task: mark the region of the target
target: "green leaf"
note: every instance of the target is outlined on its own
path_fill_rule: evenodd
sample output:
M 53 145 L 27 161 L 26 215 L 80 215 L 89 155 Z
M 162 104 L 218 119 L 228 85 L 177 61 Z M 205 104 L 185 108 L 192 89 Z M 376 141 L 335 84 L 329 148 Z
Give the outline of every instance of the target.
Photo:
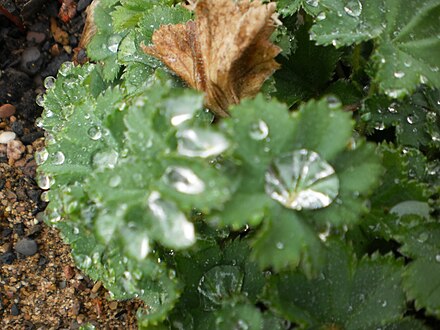
M 357 260 L 348 247 L 340 243 L 332 242 L 327 255 L 327 262 L 320 276 L 315 279 L 309 280 L 299 272 L 286 272 L 272 277 L 266 290 L 266 298 L 272 310 L 293 322 L 299 323 L 302 327 L 317 328 L 370 329 L 381 327 L 399 320 L 403 315 L 405 303 L 404 295 L 401 285 L 401 271 L 402 263 L 389 256 L 384 257 L 376 255 Z
M 332 44 L 337 47 L 354 44 L 373 39 L 377 45 L 372 57 L 374 69 L 371 76 L 382 92 L 393 98 L 401 98 L 413 92 L 419 84 L 423 83 L 433 87 L 440 88 L 440 76 L 438 72 L 440 65 L 440 60 L 438 56 L 431 55 L 440 52 L 440 40 L 438 36 L 438 19 L 440 15 L 440 2 L 436 0 L 428 0 L 403 3 L 397 0 L 386 1 L 380 0 L 367 1 L 353 0 L 349 1 L 337 0 L 322 0 L 322 6 L 326 8 L 324 18 L 316 23 L 311 30 L 311 34 L 318 44 L 328 45 Z
M 401 253 L 414 259 L 406 268 L 404 272 L 404 284 L 405 290 L 409 299 L 414 300 L 417 309 L 425 308 L 428 313 L 438 317 L 440 314 L 440 225 L 436 223 L 423 224 L 410 230 L 403 234 L 397 239 L 403 243 L 400 249 Z
M 288 210 L 284 210 L 280 208 L 277 212 L 273 212 L 271 218 L 266 221 L 262 229 L 253 242 L 253 256 L 261 268 L 266 268 L 271 267 L 276 271 L 289 267 L 294 268 L 300 265 L 304 272 L 309 276 L 317 271 L 323 263 L 323 248 L 321 243 L 311 227 L 307 224 L 305 220 L 296 213 Z
M 304 101 L 322 92 L 333 75 L 334 70 L 337 62 L 341 56 L 341 52 L 332 47 L 316 46 L 314 41 L 310 41 L 307 24 L 297 30 L 293 36 L 298 44 L 298 47 L 287 58 L 283 56 L 278 57 L 277 61 L 281 64 L 281 68 L 274 74 L 276 91 L 274 95 L 280 100 L 287 103 L 288 107 L 300 101 Z
M 302 8 L 308 13 L 313 15 L 319 13 L 321 9 L 320 2 L 319 0 L 281 0 L 277 1 L 277 10 L 281 15 L 286 16 L 292 15 L 296 12 L 301 8 Z

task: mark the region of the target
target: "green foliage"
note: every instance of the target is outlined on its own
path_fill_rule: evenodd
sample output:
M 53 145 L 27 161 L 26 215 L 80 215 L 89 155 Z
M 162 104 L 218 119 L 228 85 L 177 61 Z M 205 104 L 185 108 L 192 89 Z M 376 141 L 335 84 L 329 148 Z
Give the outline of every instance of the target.
M 141 46 L 150 44 L 153 31 L 163 24 L 176 24 L 192 19 L 192 13 L 172 0 L 101 0 L 94 13 L 97 32 L 88 47 L 88 54 L 96 63 L 77 67 L 65 62 L 55 79 L 50 77 L 44 82 L 48 92 L 39 100 L 45 109 L 37 125 L 46 129 L 46 147 L 34 155 L 39 166 L 37 182 L 44 191 L 42 199 L 48 202 L 45 221 L 57 227 L 71 247 L 76 264 L 93 279 L 101 281 L 115 299 L 140 298 L 148 306 L 137 314 L 140 329 L 292 329 L 425 329 L 440 326 L 440 230 L 438 197 L 440 193 L 440 105 L 438 59 L 438 0 L 416 2 L 319 0 L 277 1 L 283 24 L 272 38 L 284 50 L 277 59 L 282 65 L 254 99 L 246 99 L 229 109 L 231 116 L 220 120 L 203 107 L 203 94 L 189 89 L 159 61 L 143 53 Z

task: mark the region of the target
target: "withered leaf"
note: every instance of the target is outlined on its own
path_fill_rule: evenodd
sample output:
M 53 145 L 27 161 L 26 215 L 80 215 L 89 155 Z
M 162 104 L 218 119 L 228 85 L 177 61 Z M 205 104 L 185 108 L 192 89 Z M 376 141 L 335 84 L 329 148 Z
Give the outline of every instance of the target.
M 154 32 L 152 38 L 153 46 L 142 45 L 144 52 L 158 58 L 193 88 L 205 92 L 205 103 L 208 108 L 218 115 L 223 117 L 228 115 L 228 107 L 232 104 L 237 104 L 243 98 L 255 96 L 264 82 L 280 65 L 273 59 L 282 50 L 268 40 L 275 28 L 277 19 L 275 14 L 276 4 L 272 2 L 264 4 L 259 0 L 252 1 L 244 0 L 199 0 L 192 4 L 196 19 L 185 24 L 164 25 Z

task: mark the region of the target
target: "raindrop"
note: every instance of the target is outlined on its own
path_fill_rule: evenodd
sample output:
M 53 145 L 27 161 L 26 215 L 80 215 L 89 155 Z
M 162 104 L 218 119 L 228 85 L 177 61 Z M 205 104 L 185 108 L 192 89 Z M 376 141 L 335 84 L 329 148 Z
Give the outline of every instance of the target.
M 438 262 L 440 262 L 440 254 L 438 254 L 435 256 L 435 260 Z
M 119 186 L 122 181 L 121 177 L 118 175 L 114 175 L 116 176 L 111 177 L 109 181 L 109 186 L 113 188 L 117 187 L 118 186 Z
M 422 233 L 421 233 L 417 239 L 418 242 L 421 243 L 425 243 L 429 237 L 428 233 L 424 232 Z
M 112 53 L 116 53 L 118 51 L 119 45 L 119 44 L 121 40 L 122 39 L 120 35 L 111 35 L 108 40 L 108 45 L 107 47 Z
M 265 187 L 266 193 L 272 198 L 288 208 L 299 210 L 304 209 L 316 209 L 323 208 L 331 204 L 338 194 L 339 190 L 339 181 L 333 168 L 315 152 L 304 149 L 301 149 L 278 157 L 272 164 L 267 171 L 265 177 L 266 182 Z
M 38 185 L 41 189 L 46 190 L 50 188 L 53 184 L 54 183 L 54 179 L 47 175 L 41 173 L 37 176 L 36 180 Z
M 61 151 L 57 151 L 54 155 L 53 162 L 54 165 L 59 165 L 63 164 L 65 160 L 65 156 L 64 155 Z
M 102 170 L 106 168 L 113 169 L 115 166 L 118 160 L 119 155 L 118 154 L 115 150 L 111 150 L 109 151 L 101 151 L 96 153 L 93 157 L 92 162 L 93 160 L 93 165 L 97 167 L 97 169 Z
M 95 140 L 99 140 L 102 136 L 102 134 L 101 129 L 97 126 L 93 126 L 88 129 L 87 133 L 90 138 L 90 139 Z
M 252 124 L 250 128 L 250 132 L 249 134 L 252 139 L 256 140 L 260 140 L 264 139 L 268 136 L 269 130 L 268 126 L 264 121 L 260 120 L 258 120 L 258 122 Z
M 326 19 L 326 14 L 325 12 L 321 12 L 316 16 L 316 20 L 318 21 L 322 21 L 322 20 Z
M 168 100 L 166 103 L 167 112 L 169 113 L 171 124 L 174 126 L 178 126 L 187 121 L 193 118 L 194 114 L 195 114 L 196 110 L 202 107 L 203 102 L 202 97 L 186 96 L 183 96 L 178 98 Z
M 411 61 L 405 61 L 404 64 L 404 66 L 408 68 L 411 67 L 412 63 Z
M 405 75 L 405 73 L 401 71 L 396 71 L 398 72 L 394 72 L 394 74 L 393 74 L 395 78 L 400 79 L 404 77 Z
M 306 0 L 306 2 L 305 0 L 306 4 L 312 7 L 317 7 L 319 3 L 319 0 Z
M 163 178 L 165 183 L 173 187 L 178 191 L 182 193 L 191 194 L 198 194 L 202 193 L 205 189 L 205 185 L 203 181 L 191 170 L 187 168 L 175 166 L 169 166 L 166 170 Z
M 45 202 L 49 202 L 50 200 L 48 195 L 48 191 L 43 191 L 45 192 L 41 193 L 40 200 L 41 198 L 41 201 Z
M 392 98 L 400 98 L 404 97 L 408 93 L 407 89 L 387 89 L 389 90 L 385 90 L 385 94 Z
M 329 237 L 331 228 L 330 224 L 327 224 L 326 227 L 326 229 L 318 234 L 318 236 L 322 242 L 326 242 L 328 237 Z
M 55 85 L 55 78 L 52 76 L 47 76 L 44 80 L 44 86 L 46 89 L 50 89 L 54 87 Z
M 362 11 L 362 5 L 360 1 L 358 0 L 351 0 L 347 2 L 346 6 L 344 6 L 344 11 L 350 16 L 355 17 L 359 17 Z
M 385 124 L 382 122 L 378 122 L 376 123 L 374 128 L 377 130 L 381 131 L 385 129 Z
M 188 129 L 177 132 L 178 142 L 178 152 L 182 155 L 190 157 L 202 157 L 204 158 L 218 155 L 228 148 L 229 144 L 228 140 L 221 134 L 207 129 L 197 128 L 192 129 Z
M 37 165 L 41 165 L 45 163 L 48 158 L 49 154 L 46 148 L 42 148 L 41 150 L 36 152 L 35 155 L 35 161 Z
M 428 82 L 428 78 L 426 76 L 422 75 L 420 75 L 419 78 L 420 83 L 423 84 L 427 84 Z
M 284 244 L 281 242 L 277 242 L 276 244 L 276 248 L 279 250 L 283 250 L 284 248 Z
M 382 307 L 386 307 L 387 306 L 387 302 L 388 301 L 384 300 L 381 305 Z
M 71 70 L 74 66 L 75 65 L 71 62 L 64 62 L 60 67 L 58 73 L 63 76 L 67 76 L 68 72 L 69 74 Z
M 410 124 L 414 124 L 416 120 L 416 117 L 413 115 L 409 115 L 406 117 L 406 121 Z
M 43 94 L 38 94 L 36 97 L 36 104 L 39 106 L 43 107 L 44 105 L 44 98 Z
M 393 114 L 396 114 L 398 112 L 396 108 L 397 105 L 394 101 L 393 104 L 392 102 L 388 108 L 388 111 Z
M 78 235 L 80 231 L 78 227 L 74 227 L 73 232 L 75 235 Z
M 326 98 L 328 105 L 331 109 L 333 109 L 341 107 L 342 104 L 338 97 L 332 96 L 325 97 Z
M 195 242 L 195 233 L 193 224 L 187 220 L 185 216 L 177 207 L 173 202 L 162 199 L 159 192 L 153 191 L 148 198 L 148 207 L 157 220 L 157 225 L 160 226 L 164 236 L 172 238 L 172 247 L 187 247 L 191 245 Z

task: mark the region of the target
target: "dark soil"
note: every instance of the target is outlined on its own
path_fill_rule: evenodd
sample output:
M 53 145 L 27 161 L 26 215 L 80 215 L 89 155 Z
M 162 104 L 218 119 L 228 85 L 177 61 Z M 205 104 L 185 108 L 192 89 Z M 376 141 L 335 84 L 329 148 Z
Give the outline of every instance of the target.
M 135 312 L 139 305 L 136 301 L 117 302 L 108 300 L 108 293 L 100 282 L 95 283 L 75 268 L 68 246 L 64 243 L 55 229 L 46 226 L 40 216 L 46 205 L 40 198 L 42 192 L 35 183 L 36 164 L 33 153 L 44 146 L 44 133 L 34 125 L 42 110 L 35 102 L 36 96 L 44 91 L 43 81 L 46 76 L 55 76 L 60 64 L 72 58 L 73 50 L 77 46 L 84 23 L 85 9 L 90 1 L 70 1 L 78 5 L 66 24 L 59 17 L 60 2 L 55 0 L 28 0 L 24 1 L 0 0 L 0 6 L 9 6 L 7 10 L 26 22 L 22 26 L 0 14 L 0 329 L 76 329 L 86 323 L 92 323 L 98 329 L 127 329 L 136 328 Z

